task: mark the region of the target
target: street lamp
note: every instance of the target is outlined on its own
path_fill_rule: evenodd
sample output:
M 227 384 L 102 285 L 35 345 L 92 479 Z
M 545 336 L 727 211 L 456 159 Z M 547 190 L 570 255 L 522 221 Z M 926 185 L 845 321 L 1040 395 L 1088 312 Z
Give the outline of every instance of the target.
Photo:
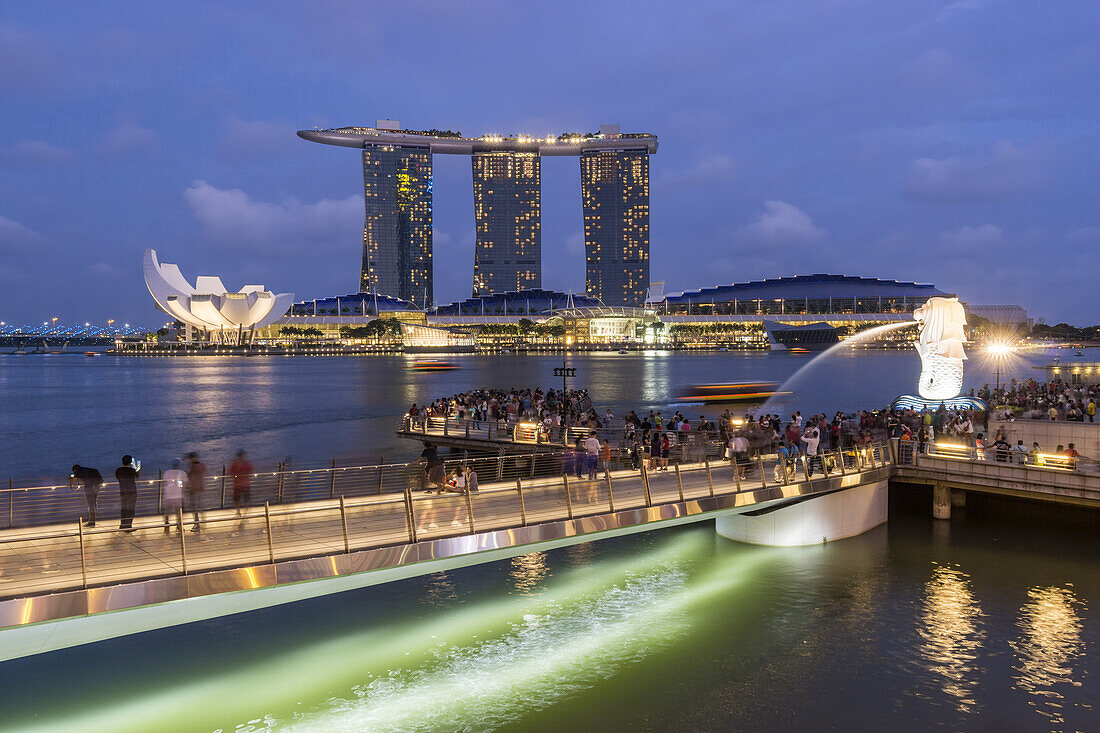
M 999 389 L 999 383 L 1002 363 L 1004 363 L 1015 350 L 1014 346 L 1007 342 L 995 342 L 986 347 L 986 352 L 994 362 L 996 369 L 996 388 Z

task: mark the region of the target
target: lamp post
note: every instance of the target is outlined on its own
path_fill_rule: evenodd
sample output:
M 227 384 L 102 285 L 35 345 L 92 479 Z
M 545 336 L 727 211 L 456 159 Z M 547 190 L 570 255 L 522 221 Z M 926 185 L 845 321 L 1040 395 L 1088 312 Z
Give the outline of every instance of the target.
M 1006 360 L 1010 354 L 1014 350 L 1013 346 L 1006 342 L 991 343 L 987 348 L 987 353 L 989 353 L 994 362 L 996 370 L 996 389 L 999 390 L 999 386 L 1002 362 Z

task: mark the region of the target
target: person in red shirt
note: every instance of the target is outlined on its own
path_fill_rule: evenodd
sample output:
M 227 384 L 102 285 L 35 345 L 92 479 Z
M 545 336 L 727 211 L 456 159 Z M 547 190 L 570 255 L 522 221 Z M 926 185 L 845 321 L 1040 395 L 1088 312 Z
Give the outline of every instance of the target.
M 250 494 L 253 466 L 247 459 L 246 452 L 242 449 L 237 452 L 235 459 L 228 469 L 233 481 L 233 500 L 239 517 L 242 513 L 242 506 L 249 506 L 251 498 Z

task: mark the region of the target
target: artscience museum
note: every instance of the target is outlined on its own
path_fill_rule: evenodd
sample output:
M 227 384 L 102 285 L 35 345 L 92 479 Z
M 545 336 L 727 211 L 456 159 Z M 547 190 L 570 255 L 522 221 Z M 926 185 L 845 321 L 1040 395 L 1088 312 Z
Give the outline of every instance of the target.
M 228 291 L 218 276 L 197 276 L 194 287 L 184 278 L 177 265 L 158 262 L 156 250 L 146 249 L 144 256 L 143 268 L 146 285 L 158 308 L 191 329 L 195 329 L 206 338 L 200 339 L 226 344 L 243 344 L 249 342 L 257 329 L 268 325 L 283 317 L 293 303 L 294 293 L 275 294 L 265 289 L 263 285 L 246 285 L 236 292 Z M 196 334 L 187 333 L 187 340 L 192 340 Z

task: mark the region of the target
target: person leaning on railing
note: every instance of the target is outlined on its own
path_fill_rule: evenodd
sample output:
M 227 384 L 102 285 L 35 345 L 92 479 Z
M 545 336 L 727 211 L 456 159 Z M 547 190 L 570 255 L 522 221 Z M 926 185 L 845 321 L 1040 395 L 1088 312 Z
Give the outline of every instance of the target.
M 83 524 L 87 527 L 96 526 L 98 494 L 103 484 L 102 474 L 94 467 L 85 467 L 78 465 L 73 465 L 69 480 L 70 487 L 74 487 L 78 483 L 82 484 L 88 512 L 88 517 Z

